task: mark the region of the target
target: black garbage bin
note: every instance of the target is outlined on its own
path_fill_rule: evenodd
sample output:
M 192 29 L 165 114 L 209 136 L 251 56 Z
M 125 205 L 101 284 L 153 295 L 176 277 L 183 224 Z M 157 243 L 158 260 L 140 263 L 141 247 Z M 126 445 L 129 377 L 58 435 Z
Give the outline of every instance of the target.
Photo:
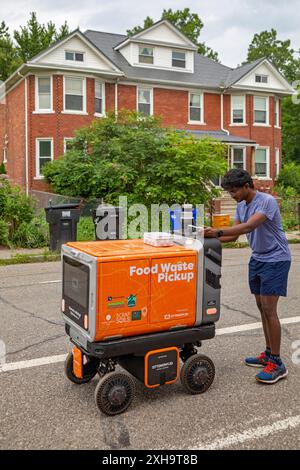
M 77 224 L 79 220 L 80 216 L 80 209 L 78 204 L 66 204 L 64 205 L 60 205 L 50 206 L 45 209 L 46 215 L 46 219 L 49 224 L 50 236 L 50 245 L 49 247 L 51 251 L 59 251 L 64 243 L 71 241 L 76 241 L 77 237 Z
M 93 219 L 95 227 L 95 232 L 96 240 L 115 240 L 123 238 L 123 229 L 125 217 L 124 216 L 125 212 L 124 208 L 105 205 L 103 204 L 98 206 L 96 210 L 93 211 Z

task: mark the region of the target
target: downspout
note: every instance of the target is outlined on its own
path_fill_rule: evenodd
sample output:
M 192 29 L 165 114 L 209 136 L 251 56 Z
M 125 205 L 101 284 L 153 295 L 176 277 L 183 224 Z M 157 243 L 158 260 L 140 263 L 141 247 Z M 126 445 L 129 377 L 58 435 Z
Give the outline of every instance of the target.
M 118 86 L 119 80 L 117 77 L 115 85 L 115 115 L 117 121 L 118 115 Z
M 227 129 L 224 128 L 224 93 L 225 89 L 221 87 L 222 88 L 221 97 L 221 131 L 225 132 L 228 136 L 230 133 Z M 228 143 L 227 148 L 227 164 L 229 170 L 230 168 L 230 146 Z
M 28 197 L 29 191 L 29 174 L 28 143 L 28 94 L 27 77 L 18 72 L 18 75 L 22 77 L 25 81 L 25 89 L 24 93 L 25 105 L 25 182 L 26 194 Z

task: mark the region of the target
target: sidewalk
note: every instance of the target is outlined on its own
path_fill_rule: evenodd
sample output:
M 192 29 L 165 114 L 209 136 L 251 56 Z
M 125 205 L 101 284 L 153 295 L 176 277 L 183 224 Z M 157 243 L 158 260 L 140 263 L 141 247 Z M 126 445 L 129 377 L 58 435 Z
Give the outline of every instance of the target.
M 0 247 L 0 260 L 8 260 L 13 258 L 19 255 L 26 257 L 26 255 L 31 256 L 34 258 L 39 256 L 47 258 L 53 256 L 59 257 L 59 254 L 50 252 L 47 247 L 35 249 L 11 249 Z M 288 240 L 299 241 L 300 244 L 300 231 L 295 231 L 287 233 L 286 234 Z M 239 237 L 239 243 L 247 243 L 246 235 L 244 235 Z

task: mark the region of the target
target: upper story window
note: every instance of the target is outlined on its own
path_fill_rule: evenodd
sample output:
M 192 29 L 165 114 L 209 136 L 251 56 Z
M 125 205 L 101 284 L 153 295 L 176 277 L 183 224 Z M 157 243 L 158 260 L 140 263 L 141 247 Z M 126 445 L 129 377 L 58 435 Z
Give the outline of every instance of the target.
M 172 67 L 185 68 L 186 68 L 186 52 L 172 51 Z
M 203 96 L 201 93 L 195 94 L 197 93 L 189 93 L 189 122 L 198 123 L 202 123 L 203 121 Z
M 245 96 L 241 95 L 243 96 L 232 95 L 231 98 L 231 105 L 232 109 L 231 114 L 231 120 L 232 124 L 245 124 Z
M 153 64 L 154 62 L 154 56 L 153 49 L 152 47 L 140 46 L 139 49 L 139 63 Z
M 254 96 L 254 123 L 257 124 L 264 125 L 268 125 L 269 123 L 269 114 L 268 110 L 269 102 L 269 97 Z
M 52 111 L 52 77 L 36 77 L 36 111 L 39 112 L 47 112 Z
M 83 52 L 69 51 L 65 51 L 65 60 L 70 61 L 80 62 L 84 62 L 84 54 Z
M 82 113 L 86 111 L 85 88 L 85 79 L 78 77 L 65 77 L 64 82 L 64 111 L 69 112 L 78 113 Z
M 267 84 L 269 79 L 268 75 L 266 75 L 256 74 L 255 77 L 255 82 L 258 83 L 262 83 Z
M 142 88 L 138 88 L 137 95 L 138 93 L 137 102 L 137 110 L 147 116 L 149 116 L 153 114 L 153 91 L 152 89 Z
M 96 81 L 95 82 L 95 113 L 101 115 L 103 115 L 104 111 L 104 86 L 102 82 Z
M 279 127 L 280 123 L 279 117 L 280 113 L 280 102 L 278 98 L 275 98 L 275 102 L 274 117 L 274 123 L 275 127 Z

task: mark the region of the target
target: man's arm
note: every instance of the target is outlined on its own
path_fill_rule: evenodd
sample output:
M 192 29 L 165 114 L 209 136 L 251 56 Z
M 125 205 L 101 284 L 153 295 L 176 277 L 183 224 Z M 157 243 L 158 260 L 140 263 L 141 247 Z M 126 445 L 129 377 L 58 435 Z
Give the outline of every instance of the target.
M 219 237 L 219 240 L 223 243 L 228 243 L 237 241 L 239 237 L 239 235 L 234 235 L 228 236 L 229 235 L 225 236 Z M 234 225 L 240 225 L 240 222 L 237 220 L 236 219 Z
M 241 235 L 249 233 L 256 229 L 260 225 L 266 221 L 267 217 L 261 213 L 257 213 L 250 217 L 246 223 L 241 223 L 236 225 L 232 227 L 222 229 L 224 235 L 219 239 L 222 241 L 227 241 L 227 237 L 237 237 Z M 204 238 L 216 238 L 219 231 L 218 229 L 208 228 L 204 230 Z

